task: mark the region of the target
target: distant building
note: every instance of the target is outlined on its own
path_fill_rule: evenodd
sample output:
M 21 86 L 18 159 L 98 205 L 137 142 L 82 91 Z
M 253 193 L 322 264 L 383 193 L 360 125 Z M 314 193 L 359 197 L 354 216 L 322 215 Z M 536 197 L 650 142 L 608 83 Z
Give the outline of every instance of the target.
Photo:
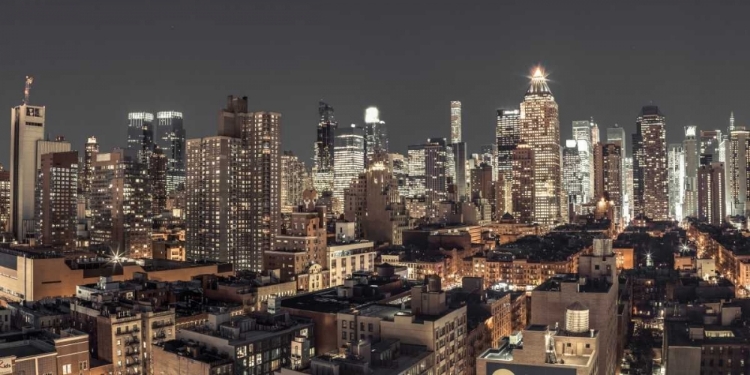
M 667 220 L 669 216 L 669 202 L 667 152 L 665 124 L 665 118 L 657 106 L 644 106 L 640 112 L 636 124 L 636 132 L 633 136 L 634 206 L 635 216 L 644 215 L 653 220 Z
M 368 107 L 365 112 L 364 141 L 365 139 L 365 166 L 369 166 L 371 160 L 374 155 L 381 153 L 387 154 L 389 150 L 388 134 L 385 122 L 380 119 L 380 114 L 378 108 L 374 107 Z
M 306 167 L 303 161 L 291 151 L 284 151 L 281 156 L 280 179 L 280 190 L 281 212 L 287 214 L 291 213 L 302 203 L 303 193 L 307 188 L 312 188 L 309 172 Z
M 717 162 L 713 162 L 709 165 L 701 165 L 697 172 L 697 187 L 698 209 L 697 217 L 708 222 L 710 224 L 720 226 L 723 222 L 727 214 L 725 203 L 725 191 L 724 187 L 725 177 L 724 163 Z
M 685 129 L 685 138 L 683 142 L 683 148 L 685 160 L 685 177 L 683 198 L 683 217 L 696 217 L 698 212 L 698 189 L 697 172 L 699 165 L 699 152 L 696 137 L 696 126 L 687 126 Z
M 497 216 L 501 216 L 505 213 L 513 212 L 513 200 L 511 192 L 512 188 L 513 153 L 519 142 L 519 121 L 520 111 L 517 109 L 498 109 L 497 114 L 496 137 L 496 146 L 497 160 L 496 162 L 498 191 L 503 192 L 503 195 L 499 196 L 496 203 L 496 208 Z
M 76 246 L 76 226 L 78 167 L 78 154 L 75 150 L 67 152 L 43 154 L 41 158 L 41 167 L 39 171 L 36 203 L 38 231 L 42 245 L 71 250 Z
M 535 195 L 536 190 L 534 187 L 536 181 L 534 177 L 534 150 L 530 145 L 522 143 L 517 146 L 513 151 L 512 158 L 512 197 L 513 209 L 512 213 L 518 222 L 526 224 L 537 222 L 534 209 Z
M 317 130 L 317 136 L 314 149 L 315 147 L 313 178 L 315 189 L 322 194 L 324 192 L 332 192 L 334 187 L 334 146 L 337 124 L 334 115 L 334 108 L 323 101 L 319 102 L 318 112 L 319 120 Z
M 26 240 L 28 234 L 33 237 L 33 225 L 35 203 L 34 190 L 36 183 L 38 165 L 37 161 L 40 157 L 36 144 L 44 139 L 45 129 L 45 114 L 46 110 L 44 106 L 31 106 L 25 103 L 11 109 L 10 162 L 10 225 L 9 229 L 21 243 Z
M 337 201 L 338 206 L 337 213 L 343 213 L 344 209 L 344 200 L 345 190 L 349 188 L 350 184 L 364 171 L 365 165 L 365 153 L 364 138 L 353 124 L 350 128 L 342 128 L 335 137 L 334 148 L 334 177 L 333 196 Z
M 185 154 L 186 150 L 186 135 L 183 123 L 183 113 L 175 111 L 161 111 L 156 114 L 155 144 L 160 147 L 167 159 L 166 172 L 166 189 L 167 193 L 173 192 L 184 185 L 186 176 Z

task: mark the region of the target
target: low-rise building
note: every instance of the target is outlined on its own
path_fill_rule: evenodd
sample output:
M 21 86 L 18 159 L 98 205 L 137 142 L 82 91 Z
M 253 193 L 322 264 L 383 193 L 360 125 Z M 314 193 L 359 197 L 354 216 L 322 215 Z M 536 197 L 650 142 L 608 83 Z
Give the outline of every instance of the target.
M 351 277 L 354 272 L 362 271 L 371 273 L 375 271 L 375 258 L 377 253 L 374 249 L 374 243 L 371 241 L 353 241 L 346 243 L 332 243 L 328 245 L 328 253 L 330 276 L 330 286 L 337 286 L 342 285 L 347 278 Z
M 154 365 L 153 374 L 158 375 L 210 375 L 233 374 L 234 361 L 227 355 L 216 354 L 209 352 L 206 348 L 195 343 L 188 342 L 183 340 L 171 340 L 159 344 L 155 344 L 153 350 L 153 359 Z
M 92 369 L 91 360 L 89 354 L 89 343 L 87 334 L 73 329 L 65 329 L 56 334 L 49 331 L 31 331 L 5 334 L 1 336 L 0 351 L 0 373 L 5 374 L 75 374 L 94 375 L 107 374 L 98 366 Z

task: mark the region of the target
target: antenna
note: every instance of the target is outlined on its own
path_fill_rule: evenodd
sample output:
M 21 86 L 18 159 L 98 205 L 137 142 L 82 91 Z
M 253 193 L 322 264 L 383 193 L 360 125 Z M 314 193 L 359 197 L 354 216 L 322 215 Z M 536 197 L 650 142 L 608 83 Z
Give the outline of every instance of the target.
M 25 85 L 24 95 L 24 99 L 23 103 L 24 105 L 28 104 L 31 85 L 33 82 L 33 77 L 31 76 L 26 76 Z

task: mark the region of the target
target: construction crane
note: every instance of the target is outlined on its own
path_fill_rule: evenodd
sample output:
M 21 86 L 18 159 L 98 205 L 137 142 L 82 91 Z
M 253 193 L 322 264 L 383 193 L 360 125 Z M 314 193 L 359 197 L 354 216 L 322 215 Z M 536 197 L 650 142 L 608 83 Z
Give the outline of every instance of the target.
M 23 104 L 25 105 L 29 103 L 29 97 L 31 85 L 33 82 L 33 77 L 31 76 L 26 76 L 25 86 L 24 95 L 24 99 Z

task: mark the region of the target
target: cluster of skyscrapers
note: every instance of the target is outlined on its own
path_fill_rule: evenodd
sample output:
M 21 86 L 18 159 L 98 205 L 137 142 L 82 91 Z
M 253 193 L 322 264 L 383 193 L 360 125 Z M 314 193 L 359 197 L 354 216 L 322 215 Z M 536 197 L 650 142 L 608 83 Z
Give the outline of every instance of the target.
M 24 103 L 12 109 L 10 169 L 0 174 L 0 220 L 16 240 L 66 248 L 100 246 L 135 256 L 150 257 L 152 228 L 184 225 L 187 258 L 233 262 L 238 269 L 262 270 L 264 253 L 275 249 L 277 236 L 288 226 L 288 216 L 303 206 L 325 206 L 327 219 L 353 221 L 359 233 L 398 243 L 399 231 L 419 223 L 492 222 L 511 215 L 516 222 L 551 226 L 593 216 L 624 225 L 633 219 L 678 220 L 692 215 L 717 225 L 728 215 L 747 216 L 750 157 L 750 131 L 735 125 L 733 114 L 726 132 L 686 126 L 683 143 L 666 145 L 666 118 L 656 105 L 644 106 L 636 119 L 636 132 L 629 138 L 619 125 L 607 129 L 603 140 L 594 119 L 572 122 L 572 138 L 561 142 L 558 106 L 541 69 L 536 69 L 519 107 L 498 109 L 494 144 L 482 146 L 480 153 L 470 155 L 462 138 L 462 106 L 460 101 L 450 101 L 450 138 L 433 137 L 409 146 L 405 155 L 390 151 L 387 128 L 377 107 L 365 108 L 363 125 L 338 125 L 333 106 L 321 101 L 318 107 L 317 136 L 314 144 L 312 170 L 293 151 L 282 151 L 280 140 L 280 113 L 248 110 L 248 99 L 230 96 L 221 113 L 215 136 L 187 140 L 180 111 L 134 112 L 127 114 L 126 147 L 102 153 L 94 136 L 88 139 L 80 156 L 64 138 L 45 138 L 46 107 Z

